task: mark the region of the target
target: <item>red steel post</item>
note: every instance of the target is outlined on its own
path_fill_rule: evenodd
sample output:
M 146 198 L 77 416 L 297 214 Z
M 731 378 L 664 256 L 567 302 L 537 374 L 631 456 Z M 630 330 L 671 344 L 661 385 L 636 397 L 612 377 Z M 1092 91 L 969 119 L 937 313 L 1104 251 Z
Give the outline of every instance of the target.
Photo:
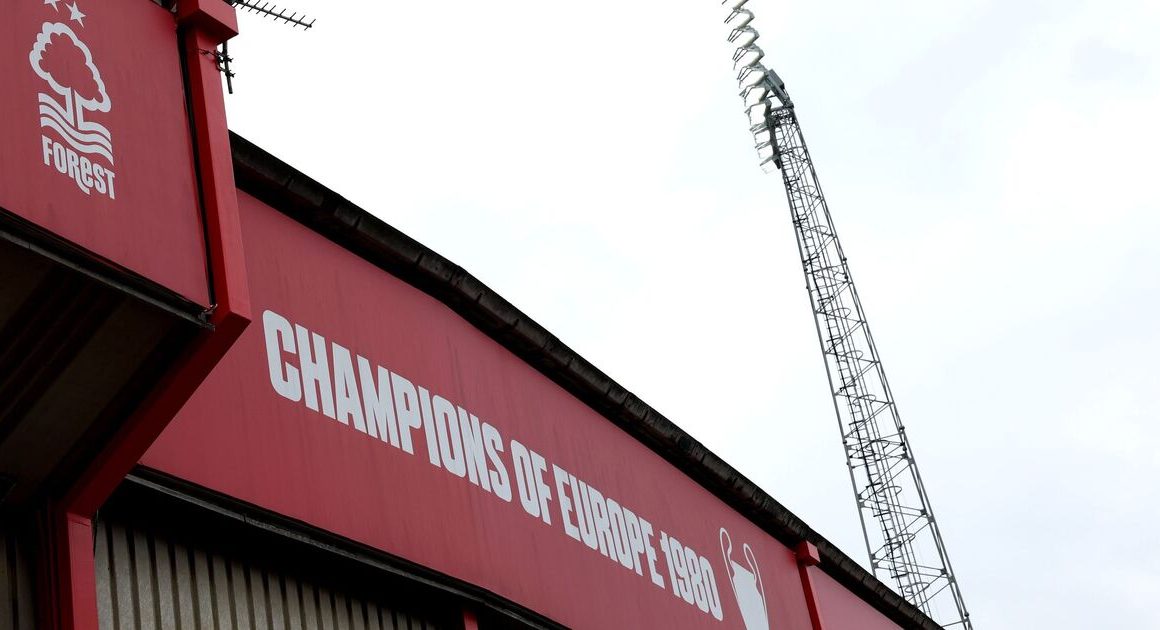
M 820 607 L 809 569 L 821 563 L 820 555 L 816 547 L 807 541 L 801 541 L 795 549 L 795 555 L 798 563 L 799 573 L 810 617 L 813 630 L 824 630 L 825 626 L 823 622 Z

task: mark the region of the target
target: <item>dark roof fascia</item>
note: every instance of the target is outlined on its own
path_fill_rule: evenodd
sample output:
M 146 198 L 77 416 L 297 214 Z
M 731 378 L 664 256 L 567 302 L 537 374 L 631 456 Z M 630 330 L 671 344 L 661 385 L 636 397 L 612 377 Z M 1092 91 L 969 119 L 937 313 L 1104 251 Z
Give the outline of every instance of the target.
M 776 500 L 656 410 L 625 389 L 467 271 L 364 210 L 240 136 L 230 132 L 237 187 L 438 300 L 677 467 L 731 507 L 791 549 L 804 540 L 817 546 L 823 571 L 904 628 L 939 630 L 939 626 L 805 523 Z

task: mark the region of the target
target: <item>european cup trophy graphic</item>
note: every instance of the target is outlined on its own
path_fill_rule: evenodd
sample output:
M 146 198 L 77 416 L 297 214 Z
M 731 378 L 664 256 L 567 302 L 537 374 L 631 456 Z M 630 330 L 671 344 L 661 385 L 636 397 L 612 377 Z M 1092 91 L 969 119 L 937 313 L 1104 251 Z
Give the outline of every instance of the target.
M 733 559 L 733 544 L 727 529 L 721 528 L 720 533 L 721 546 L 727 572 L 746 630 L 769 630 L 770 626 L 765 595 L 760 573 L 753 551 L 748 544 L 742 544 L 741 554 L 746 566 L 743 566 Z

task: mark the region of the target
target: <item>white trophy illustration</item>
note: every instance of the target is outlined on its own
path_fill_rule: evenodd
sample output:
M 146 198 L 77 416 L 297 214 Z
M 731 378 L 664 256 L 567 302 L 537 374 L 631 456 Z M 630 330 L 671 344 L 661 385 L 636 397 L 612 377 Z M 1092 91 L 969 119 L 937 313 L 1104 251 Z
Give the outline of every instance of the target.
M 721 528 L 720 533 L 721 545 L 727 572 L 746 630 L 769 630 L 769 621 L 765 595 L 760 573 L 753 551 L 748 544 L 742 544 L 742 554 L 747 568 L 732 559 L 733 546 L 731 538 L 726 529 Z
M 90 50 L 67 25 L 58 23 L 44 23 L 29 56 L 33 71 L 47 83 L 51 90 L 62 97 L 62 103 L 45 92 L 39 94 L 41 126 L 55 130 L 65 142 L 79 153 L 102 156 L 112 165 L 114 161 L 111 134 L 103 125 L 86 119 L 86 112 L 108 113 L 111 108 L 111 103 L 99 70 L 94 63 Z M 88 80 L 75 86 L 65 78 L 55 76 L 45 65 L 46 58 L 53 55 L 74 56 L 82 62 L 89 74 Z

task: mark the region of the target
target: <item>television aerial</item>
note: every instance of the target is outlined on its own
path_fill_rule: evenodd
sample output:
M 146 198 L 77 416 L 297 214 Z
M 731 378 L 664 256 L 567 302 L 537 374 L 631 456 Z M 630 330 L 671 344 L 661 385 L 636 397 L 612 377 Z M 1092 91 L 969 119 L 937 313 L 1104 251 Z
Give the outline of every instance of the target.
M 305 15 L 285 8 L 279 8 L 276 4 L 259 0 L 223 0 L 232 7 L 239 8 L 293 28 L 301 27 L 305 30 L 312 29 L 316 19 L 309 18 Z M 233 70 L 234 57 L 229 55 L 228 41 L 221 44 L 216 51 L 203 51 L 204 54 L 213 54 L 219 71 L 225 76 L 228 93 L 233 94 L 233 78 L 237 75 Z

